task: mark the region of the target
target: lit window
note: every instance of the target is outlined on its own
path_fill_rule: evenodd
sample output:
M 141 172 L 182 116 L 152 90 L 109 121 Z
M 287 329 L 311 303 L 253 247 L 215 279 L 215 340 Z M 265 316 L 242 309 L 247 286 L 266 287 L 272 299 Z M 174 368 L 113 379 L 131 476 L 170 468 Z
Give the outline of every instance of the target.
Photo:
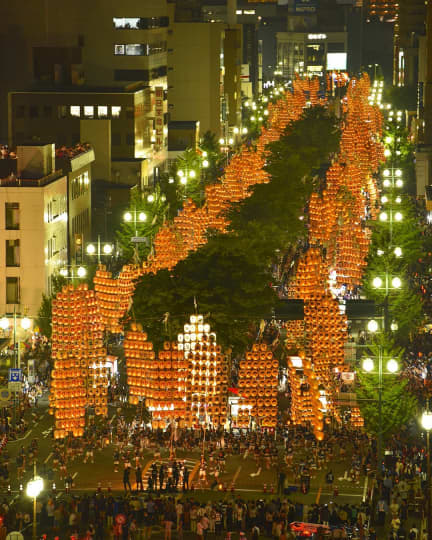
M 255 14 L 255 10 L 244 10 L 244 14 L 247 15 L 253 15 Z
M 94 115 L 94 107 L 92 106 L 84 106 L 84 116 L 87 117 L 93 117 Z
M 89 183 L 89 175 L 88 171 L 85 171 L 83 174 L 84 185 L 85 183 L 86 187 Z
M 126 47 L 126 55 L 135 55 L 139 56 L 144 54 L 144 46 L 140 44 L 126 44 L 125 49 Z
M 120 116 L 121 110 L 121 106 L 112 106 L 111 111 L 112 117 L 115 118 L 119 118 Z
M 70 115 L 76 117 L 80 117 L 80 106 L 70 106 Z
M 114 54 L 117 55 L 125 55 L 125 45 L 123 44 L 115 44 L 114 47 Z
M 106 106 L 98 106 L 98 116 L 99 118 L 103 117 L 107 117 L 108 115 L 108 107 Z
M 243 12 L 241 9 L 237 9 L 236 12 L 237 15 L 241 15 Z

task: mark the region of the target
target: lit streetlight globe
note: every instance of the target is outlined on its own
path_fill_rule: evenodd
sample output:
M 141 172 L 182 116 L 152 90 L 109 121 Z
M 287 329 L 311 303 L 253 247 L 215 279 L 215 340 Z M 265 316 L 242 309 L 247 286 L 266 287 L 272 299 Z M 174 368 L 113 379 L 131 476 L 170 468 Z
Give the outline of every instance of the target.
M 191 178 L 195 178 L 196 177 L 196 173 L 195 170 L 191 170 L 189 173 L 189 177 Z
M 389 169 L 385 169 L 384 171 L 383 169 L 383 176 L 386 177 L 390 176 L 390 171 Z
M 402 221 L 403 217 L 402 213 L 398 212 L 396 212 L 394 216 L 395 220 L 395 221 L 399 222 Z
M 384 222 L 387 221 L 388 217 L 387 213 L 385 212 L 381 212 L 379 216 L 380 221 Z
M 182 170 L 178 170 L 177 174 L 181 179 L 184 175 L 184 171 Z
M 219 140 L 219 144 L 222 145 L 226 142 L 225 141 L 224 138 L 220 138 Z
M 202 163 L 202 167 L 204 168 L 208 168 L 209 164 L 209 161 L 206 159 L 204 159 Z
M 245 134 L 249 133 L 248 132 L 248 131 L 247 127 L 243 127 L 242 129 L 242 133 Z
M 180 182 L 182 185 L 186 185 L 187 183 L 187 178 L 185 177 L 181 177 Z
M 383 184 L 383 186 L 387 188 L 391 186 L 391 183 L 389 179 L 384 179 Z
M 395 288 L 400 288 L 402 284 L 401 279 L 398 277 L 394 277 L 392 280 L 392 287 Z
M 402 255 L 402 249 L 400 247 L 396 247 L 394 250 L 394 253 L 396 257 L 401 257 Z
M 400 169 L 396 169 L 395 174 L 396 177 L 401 177 L 402 175 L 402 170 Z
M 399 368 L 398 363 L 395 359 L 390 359 L 387 363 L 386 367 L 388 372 L 391 373 L 395 373 L 397 372 Z
M 402 197 L 398 196 L 395 198 L 395 202 L 399 204 L 400 204 L 402 199 L 400 198 Z
M 379 277 L 375 277 L 372 282 L 373 287 L 376 288 L 381 288 L 383 284 L 382 279 Z
M 394 141 L 393 140 L 391 136 L 387 136 L 385 139 L 386 144 L 390 144 Z
M 368 331 L 373 333 L 377 332 L 378 328 L 378 324 L 377 321 L 373 320 L 370 320 L 367 325 L 367 327 Z
M 399 179 L 397 180 L 396 181 L 396 187 L 400 188 L 403 187 L 403 180 Z
M 27 483 L 26 490 L 26 495 L 32 498 L 37 498 L 42 491 L 44 486 L 43 484 L 43 480 L 41 477 L 37 476 L 31 480 Z
M 96 249 L 95 245 L 91 244 L 89 244 L 86 249 L 87 253 L 90 255 L 94 255 L 96 251 Z
M 391 155 L 391 151 L 389 149 L 385 149 L 384 152 L 384 157 L 390 157 Z
M 152 194 L 151 194 L 147 196 L 147 200 L 149 203 L 153 203 L 155 199 L 154 195 Z
M 84 267 L 80 266 L 77 270 L 77 276 L 80 278 L 82 278 L 86 276 L 86 269 Z
M 146 213 L 142 212 L 140 212 L 138 216 L 139 221 L 143 222 L 146 221 L 147 217 Z
M 383 197 L 382 195 L 381 202 L 384 204 L 388 202 L 388 200 L 387 196 L 384 195 Z
M 111 244 L 106 244 L 103 246 L 103 250 L 104 254 L 109 255 L 111 254 L 113 249 Z
M 362 363 L 363 370 L 367 372 L 371 372 L 374 368 L 374 363 L 372 359 L 370 358 L 365 358 Z
M 21 326 L 24 330 L 28 330 L 31 326 L 31 322 L 30 318 L 26 317 L 24 317 L 21 321 Z
M 130 212 L 126 212 L 124 215 L 124 219 L 126 222 L 130 222 L 132 219 L 132 214 Z
M 430 431 L 432 428 L 432 412 L 430 411 L 425 411 L 422 415 L 421 420 L 421 424 L 424 430 Z
M 3 330 L 7 330 L 9 327 L 9 321 L 7 317 L 2 317 L 0 320 L 0 328 Z
M 391 331 L 396 332 L 398 329 L 398 324 L 396 322 L 392 322 L 390 327 L 391 329 Z

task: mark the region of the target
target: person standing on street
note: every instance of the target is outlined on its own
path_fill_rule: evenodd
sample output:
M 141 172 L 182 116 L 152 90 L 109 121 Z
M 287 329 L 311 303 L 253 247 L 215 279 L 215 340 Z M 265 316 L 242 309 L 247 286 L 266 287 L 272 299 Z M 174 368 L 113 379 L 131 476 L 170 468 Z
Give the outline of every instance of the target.
M 127 492 L 127 487 L 129 487 L 129 491 L 132 491 L 130 481 L 130 467 L 126 467 L 124 470 L 123 477 L 123 483 L 125 491 Z
M 138 463 L 138 465 L 135 472 L 136 482 L 136 491 L 139 491 L 137 490 L 143 491 L 143 489 L 142 472 L 141 467 Z

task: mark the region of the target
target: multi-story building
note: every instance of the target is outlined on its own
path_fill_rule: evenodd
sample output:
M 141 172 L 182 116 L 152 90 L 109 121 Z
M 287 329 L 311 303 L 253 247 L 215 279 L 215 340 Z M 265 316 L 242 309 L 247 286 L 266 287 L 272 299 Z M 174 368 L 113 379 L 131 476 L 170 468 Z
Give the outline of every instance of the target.
M 174 23 L 172 25 L 172 33 L 169 38 L 168 76 L 169 94 L 168 98 L 170 119 L 174 121 L 199 121 L 201 134 L 209 130 L 219 137 L 228 135 L 229 129 L 240 124 L 241 96 L 241 29 L 238 25 L 230 26 L 224 23 Z
M 79 107 L 72 116 L 75 121 L 69 136 L 79 140 L 78 118 L 111 118 L 117 114 L 111 108 L 120 106 L 113 97 L 117 92 L 133 109 L 118 116 L 120 123 L 129 114 L 138 116 L 139 121 L 121 133 L 113 131 L 113 155 L 115 159 L 145 159 L 150 182 L 154 172 L 166 158 L 164 135 L 166 105 L 163 94 L 166 90 L 168 13 L 167 0 L 125 0 L 120 3 L 106 0 L 103 4 L 81 0 L 63 5 L 61 11 L 53 0 L 29 4 L 24 0 L 17 0 L 6 5 L 2 17 L 9 22 L 3 30 L 0 41 L 6 59 L 0 77 L 0 140 L 6 143 L 7 95 L 14 90 L 28 91 L 20 98 L 22 107 L 28 106 L 28 119 L 36 127 L 30 108 L 41 103 L 41 115 L 48 115 L 47 123 L 52 126 L 54 118 L 49 119 L 48 91 L 55 106 Z M 144 101 L 145 89 L 149 90 L 146 115 L 134 108 Z M 138 126 L 140 122 L 148 124 L 149 135 L 140 136 L 148 127 Z M 33 92 L 39 93 L 43 89 L 46 95 L 33 98 Z M 59 126 L 53 141 L 63 132 Z M 65 95 L 69 97 L 63 104 L 59 103 Z M 144 93 L 135 95 L 141 88 Z M 89 111 L 94 106 L 93 116 Z M 36 130 L 31 135 L 40 135 Z M 27 16 L 22 17 L 24 9 Z M 26 133 L 22 129 L 17 133 Z M 125 98 L 130 93 L 133 97 Z
M 36 90 L 25 92 L 12 92 L 9 97 L 9 138 L 11 146 L 26 143 L 37 137 L 42 140 L 54 140 L 57 146 L 76 144 L 79 140 L 85 140 L 91 143 L 100 159 L 96 160 L 95 177 L 99 179 L 111 180 L 112 175 L 121 182 L 127 168 L 133 168 L 132 179 L 123 181 L 127 183 L 147 185 L 157 178 L 166 158 L 167 138 L 167 117 L 166 82 L 163 78 L 153 80 L 151 86 L 142 84 L 132 89 L 105 89 L 92 87 L 59 91 L 45 90 Z M 117 170 L 121 171 L 120 178 L 117 178 Z
M 90 195 L 91 173 L 90 166 L 93 159 L 93 149 L 85 149 L 82 153 L 75 149 L 65 149 L 64 155 L 56 158 L 53 144 L 36 144 L 29 146 L 18 146 L 15 160 L 10 160 L 10 174 L 0 180 L 0 313 L 24 312 L 33 317 L 37 315 L 43 293 L 50 292 L 52 276 L 73 262 L 70 256 L 78 234 L 82 245 L 86 240 L 90 240 Z
M 286 78 L 293 78 L 295 73 L 301 73 L 317 75 L 323 75 L 328 70 L 347 70 L 348 55 L 347 32 L 331 32 L 327 33 L 311 32 L 281 32 L 277 34 L 277 41 L 278 47 L 277 51 L 278 67 Z

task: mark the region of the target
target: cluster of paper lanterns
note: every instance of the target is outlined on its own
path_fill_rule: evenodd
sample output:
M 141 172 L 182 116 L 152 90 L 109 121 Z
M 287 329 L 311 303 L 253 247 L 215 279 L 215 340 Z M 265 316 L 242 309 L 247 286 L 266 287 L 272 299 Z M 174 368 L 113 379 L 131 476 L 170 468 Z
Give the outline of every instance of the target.
M 215 425 L 219 424 L 223 425 L 226 421 L 227 409 L 228 375 L 228 365 L 226 359 L 222 353 L 221 348 L 217 343 L 216 334 L 212 332 L 209 324 L 205 323 L 202 315 L 191 315 L 189 323 L 184 325 L 184 331 L 178 335 L 178 350 L 183 352 L 184 358 L 188 363 L 185 382 L 186 392 L 186 409 L 189 415 L 189 421 L 191 425 L 210 421 Z
M 178 350 L 177 342 L 164 342 L 163 350 L 158 352 L 158 359 L 153 362 L 152 368 L 148 372 L 148 377 L 154 390 L 152 398 L 146 400 L 146 405 L 152 413 L 153 427 L 164 427 L 166 418 L 184 421 L 186 417 L 185 392 L 185 379 L 187 372 L 188 363 L 184 358 L 183 352 Z
M 95 371 L 93 366 L 99 362 L 104 362 L 106 358 L 106 351 L 103 345 L 103 326 L 94 291 L 89 291 L 86 284 L 81 284 L 76 289 L 72 286 L 65 286 L 53 302 L 52 317 L 53 336 L 52 341 L 52 357 L 54 361 L 50 399 L 50 411 L 55 417 L 55 438 L 62 438 L 70 433 L 76 436 L 82 436 L 85 423 L 85 408 L 94 389 L 97 389 L 97 406 L 95 410 L 96 414 L 106 414 L 106 402 L 107 380 L 100 371 Z
M 101 315 L 103 319 L 106 329 L 114 333 L 119 333 L 123 330 L 119 321 L 127 311 L 130 305 L 130 301 L 134 290 L 134 282 L 140 276 L 140 271 L 139 267 L 131 265 L 125 265 L 119 275 L 117 279 L 113 279 L 112 273 L 108 271 L 104 265 L 99 265 L 93 280 L 95 290 Z
M 139 403 L 140 399 L 158 397 L 157 395 L 153 396 L 153 392 L 155 392 L 148 377 L 148 373 L 155 363 L 155 353 L 153 350 L 153 344 L 147 340 L 147 334 L 142 330 L 142 326 L 132 323 L 132 329 L 125 333 L 124 348 L 126 363 L 127 380 L 129 388 L 130 402 L 136 405 Z
M 254 417 L 256 422 L 263 428 L 275 428 L 277 420 L 278 403 L 277 398 L 278 392 L 277 388 L 278 384 L 279 362 L 265 343 L 253 344 L 252 351 L 246 352 L 246 358 L 240 362 L 238 386 L 241 399 L 239 403 L 239 411 L 237 422 L 239 426 L 248 427 L 250 420 L 250 416 Z
M 291 420 L 295 423 L 311 422 L 318 441 L 323 439 L 323 422 L 326 414 L 340 415 L 332 400 L 334 372 L 349 369 L 344 363 L 344 346 L 347 336 L 347 319 L 340 311 L 338 301 L 332 294 L 342 286 L 349 290 L 360 285 L 370 244 L 370 231 L 366 225 L 367 220 L 376 218 L 378 191 L 373 175 L 383 160 L 383 147 L 379 141 L 382 127 L 381 114 L 377 108 L 368 103 L 370 83 L 366 74 L 358 80 L 354 79 L 349 83 L 346 96 L 343 101 L 344 118 L 339 156 L 327 171 L 325 188 L 319 193 L 312 194 L 309 204 L 309 247 L 299 260 L 292 288 L 292 296 L 304 299 L 306 348 L 301 367 L 288 364 L 288 377 L 292 393 Z M 287 326 L 287 330 L 293 333 L 286 338 L 288 343 L 296 342 L 295 327 Z M 362 425 L 360 415 L 355 414 L 352 421 L 354 425 Z

